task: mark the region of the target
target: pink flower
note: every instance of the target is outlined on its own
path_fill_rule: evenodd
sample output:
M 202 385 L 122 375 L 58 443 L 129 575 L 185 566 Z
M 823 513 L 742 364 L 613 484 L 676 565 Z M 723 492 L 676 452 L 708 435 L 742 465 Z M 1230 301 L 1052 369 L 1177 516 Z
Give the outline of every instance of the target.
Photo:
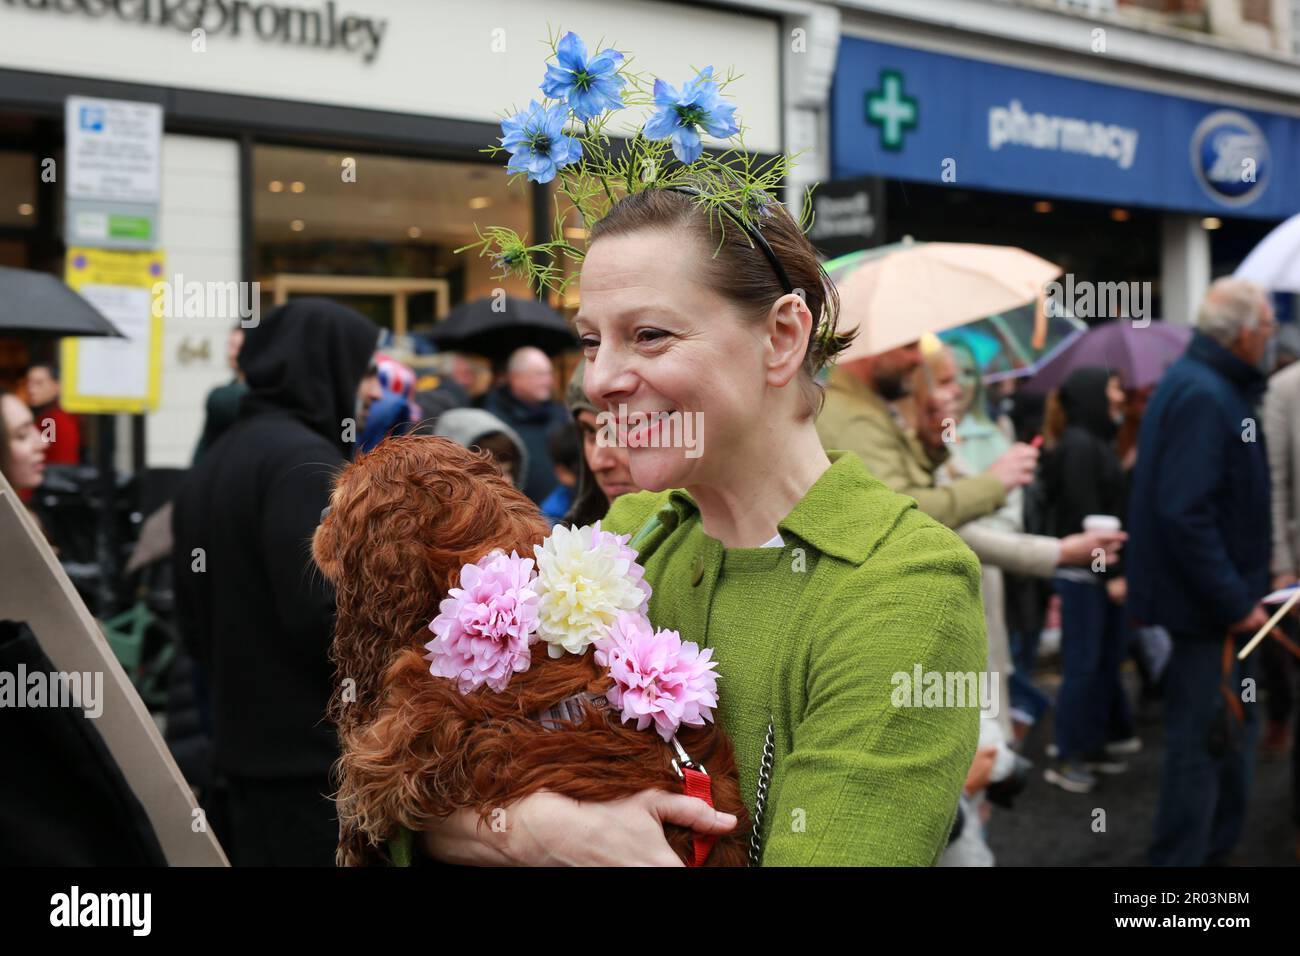
M 529 645 L 537 641 L 538 603 L 532 560 L 496 550 L 479 561 L 462 567 L 459 588 L 452 588 L 440 605 L 440 613 L 428 626 L 437 637 L 425 645 L 432 675 L 457 679 L 459 692 L 467 694 L 485 683 L 496 692 L 504 690 L 513 674 L 527 670 L 532 660 Z
M 695 643 L 682 641 L 678 633 L 670 630 L 654 631 L 644 613 L 620 613 L 605 636 L 595 642 L 595 661 L 602 666 L 607 666 L 615 684 L 606 694 L 611 705 L 621 708 L 623 723 L 636 718 L 638 731 L 654 723 L 656 731 L 669 742 L 681 724 L 700 726 L 713 719 L 712 712 L 717 703 L 717 675 L 713 671 L 717 664 L 711 661 L 712 649 L 701 651 Z

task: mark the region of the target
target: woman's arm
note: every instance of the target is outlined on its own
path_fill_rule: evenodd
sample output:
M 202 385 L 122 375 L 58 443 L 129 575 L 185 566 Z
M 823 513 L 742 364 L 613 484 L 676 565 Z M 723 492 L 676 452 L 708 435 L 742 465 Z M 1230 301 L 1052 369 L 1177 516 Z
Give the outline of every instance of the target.
M 814 616 L 805 709 L 793 732 L 794 750 L 776 765 L 764 834 L 763 865 L 933 865 L 946 845 L 979 735 L 981 677 L 987 657 L 978 563 L 952 532 L 928 523 L 886 544 L 821 602 L 826 612 Z M 925 690 L 936 678 L 945 691 L 959 688 L 965 700 L 927 697 Z M 914 686 L 919 667 L 922 686 Z
M 1128 535 L 1123 532 L 1081 532 L 1061 538 L 1002 531 L 977 520 L 957 528 L 957 533 L 983 563 L 1028 577 L 1050 578 L 1059 566 L 1091 566 L 1100 552 L 1104 554 L 1107 565 L 1114 567 L 1118 562 L 1119 550 Z
M 1021 575 L 1045 578 L 1050 578 L 1056 569 L 1061 557 L 1061 545 L 1059 539 L 1004 530 L 986 525 L 982 520 L 964 524 L 955 530 L 982 562 Z
M 736 826 L 735 816 L 714 810 L 701 800 L 652 788 L 623 799 L 604 802 L 581 802 L 549 791 L 532 794 L 507 807 L 500 824 L 483 824 L 478 813 L 468 810 L 457 811 L 423 834 L 424 849 L 431 857 L 445 863 L 486 866 L 503 865 L 546 866 L 683 866 L 682 861 L 665 841 L 663 827 L 666 822 L 688 827 L 702 834 L 724 834 Z

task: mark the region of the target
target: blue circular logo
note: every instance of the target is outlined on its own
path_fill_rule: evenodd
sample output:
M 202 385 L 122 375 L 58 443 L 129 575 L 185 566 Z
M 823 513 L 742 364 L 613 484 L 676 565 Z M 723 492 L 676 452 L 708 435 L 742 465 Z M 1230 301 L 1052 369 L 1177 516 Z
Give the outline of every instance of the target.
M 1260 128 L 1248 117 L 1236 111 L 1220 110 L 1206 116 L 1197 126 L 1191 141 L 1191 165 L 1201 188 L 1213 199 L 1226 206 L 1241 207 L 1254 202 L 1266 187 L 1270 168 L 1268 142 Z

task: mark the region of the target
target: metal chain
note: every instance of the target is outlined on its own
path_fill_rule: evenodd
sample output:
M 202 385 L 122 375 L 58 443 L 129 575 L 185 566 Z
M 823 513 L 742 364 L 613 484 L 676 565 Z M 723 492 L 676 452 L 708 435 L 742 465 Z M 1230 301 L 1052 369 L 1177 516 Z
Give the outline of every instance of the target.
M 773 720 L 769 719 L 760 765 L 759 778 L 755 802 L 754 822 L 751 833 L 749 852 L 749 866 L 754 867 L 759 866 L 761 857 L 761 839 L 760 835 L 766 801 L 772 773 L 774 750 L 774 731 Z

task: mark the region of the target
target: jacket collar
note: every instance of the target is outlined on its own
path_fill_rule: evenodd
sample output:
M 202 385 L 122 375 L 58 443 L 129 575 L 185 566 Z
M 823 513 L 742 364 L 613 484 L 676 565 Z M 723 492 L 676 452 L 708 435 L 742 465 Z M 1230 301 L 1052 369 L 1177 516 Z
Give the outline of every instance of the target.
M 518 421 L 529 422 L 537 422 L 546 421 L 550 418 L 552 402 L 535 403 L 526 401 L 515 396 L 509 387 L 508 383 L 501 383 L 495 390 L 496 400 L 505 411 L 509 415 Z
M 832 463 L 777 527 L 789 544 L 791 534 L 817 551 L 859 566 L 865 561 L 893 522 L 872 521 L 872 517 L 882 518 L 880 510 L 864 500 L 867 495 L 887 491 L 868 471 L 858 456 L 849 452 L 828 450 L 827 454 Z M 669 516 L 664 508 L 660 514 L 661 519 L 684 521 L 698 511 L 698 505 L 685 489 L 673 489 L 667 498 L 675 515 Z M 890 496 L 897 499 L 899 512 L 910 506 L 907 499 Z
M 1195 331 L 1185 353 L 1189 358 L 1209 367 L 1233 384 L 1239 392 L 1253 399 L 1259 398 L 1267 386 L 1267 379 L 1259 369 L 1247 363 L 1217 342 L 1199 331 Z

